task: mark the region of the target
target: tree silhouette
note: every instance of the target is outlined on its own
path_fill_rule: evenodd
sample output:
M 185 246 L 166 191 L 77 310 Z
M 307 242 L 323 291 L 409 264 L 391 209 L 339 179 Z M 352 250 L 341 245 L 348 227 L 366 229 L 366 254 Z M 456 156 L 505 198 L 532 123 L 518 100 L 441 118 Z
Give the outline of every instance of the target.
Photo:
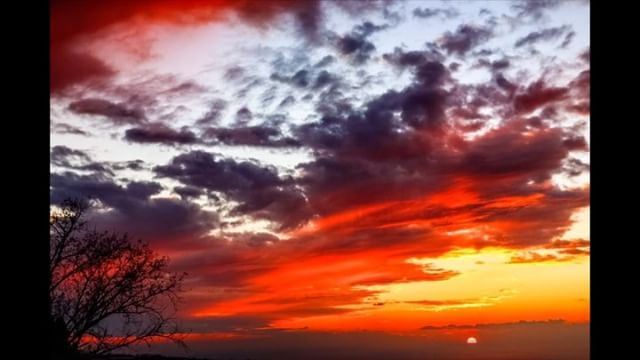
M 49 290 L 53 336 L 54 353 L 67 355 L 73 353 L 105 354 L 117 349 L 143 342 L 148 344 L 152 339 L 165 338 L 181 343 L 173 316 L 175 312 L 182 280 L 186 274 L 175 274 L 167 271 L 168 258 L 158 256 L 143 241 L 133 241 L 125 234 L 92 229 L 85 219 L 89 206 L 87 202 L 76 200 L 65 200 L 59 210 L 50 214 L 50 245 Z

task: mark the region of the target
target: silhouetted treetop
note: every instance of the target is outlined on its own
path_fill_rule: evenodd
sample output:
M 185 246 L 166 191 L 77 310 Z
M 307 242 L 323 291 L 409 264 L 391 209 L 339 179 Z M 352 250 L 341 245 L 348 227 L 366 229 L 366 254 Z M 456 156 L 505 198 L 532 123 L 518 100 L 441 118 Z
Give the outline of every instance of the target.
M 176 325 L 172 316 L 175 312 L 181 283 L 185 274 L 175 274 L 167 271 L 168 258 L 159 256 L 151 250 L 146 242 L 131 240 L 127 234 L 107 231 L 99 231 L 89 226 L 85 218 L 90 207 L 87 202 L 76 200 L 66 200 L 59 209 L 52 212 L 50 218 L 50 292 L 52 320 L 59 339 L 64 339 L 65 344 L 58 347 L 97 354 L 102 354 L 140 342 L 147 342 L 154 338 L 163 337 L 179 342 Z

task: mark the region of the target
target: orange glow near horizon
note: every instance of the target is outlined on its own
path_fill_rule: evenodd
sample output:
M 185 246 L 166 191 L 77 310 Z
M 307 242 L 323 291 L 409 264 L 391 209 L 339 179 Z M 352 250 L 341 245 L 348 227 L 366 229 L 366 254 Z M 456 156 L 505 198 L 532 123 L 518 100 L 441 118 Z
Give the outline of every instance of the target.
M 296 258 L 282 261 L 274 270 L 250 279 L 246 287 L 256 294 L 218 303 L 191 313 L 197 317 L 219 317 L 259 315 L 276 316 L 269 326 L 275 328 L 304 328 L 321 331 L 353 331 L 368 330 L 401 332 L 414 331 L 425 325 L 470 324 L 489 322 L 516 322 L 524 319 L 541 321 L 558 318 L 575 323 L 589 322 L 589 268 L 589 258 L 583 256 L 559 257 L 557 261 L 534 262 L 519 264 L 510 263 L 510 259 L 520 254 L 520 250 L 500 247 L 460 248 L 465 238 L 482 236 L 484 227 L 479 224 L 467 231 L 458 228 L 444 227 L 448 233 L 441 238 L 456 238 L 457 248 L 425 257 L 408 257 L 406 253 L 419 253 L 420 243 L 431 239 L 418 240 L 410 249 L 406 246 L 387 247 L 383 250 Z M 329 224 L 350 227 L 348 220 L 359 221 L 363 213 L 373 214 L 389 206 L 385 204 L 330 217 Z M 496 201 L 499 207 L 508 204 L 535 204 L 541 199 L 537 194 L 522 198 L 507 198 Z M 585 236 L 584 216 L 578 218 L 567 234 Z M 470 204 L 473 197 L 464 192 L 456 192 L 461 195 L 455 203 L 460 206 Z M 515 229 L 517 225 L 508 223 L 493 223 L 500 229 Z M 543 248 L 536 250 L 554 255 L 556 250 Z M 407 206 L 403 214 L 415 212 Z M 405 279 L 388 283 L 388 279 Z M 315 227 L 315 232 L 327 228 Z

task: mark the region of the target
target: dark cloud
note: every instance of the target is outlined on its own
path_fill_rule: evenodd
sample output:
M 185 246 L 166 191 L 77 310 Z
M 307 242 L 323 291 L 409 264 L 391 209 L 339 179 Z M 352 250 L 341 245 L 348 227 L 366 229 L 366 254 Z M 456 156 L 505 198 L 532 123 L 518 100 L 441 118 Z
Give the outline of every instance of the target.
M 497 74 L 495 78 L 495 81 L 498 86 L 511 94 L 515 92 L 517 89 L 517 85 L 516 85 L 505 78 L 503 74 Z
M 580 59 L 585 62 L 589 63 L 590 61 L 590 48 L 588 48 L 582 52 L 579 56 Z
M 565 35 L 565 37 L 561 45 L 560 46 L 561 48 L 565 48 L 569 46 L 576 34 L 573 30 Z
M 69 161 L 74 158 L 81 162 L 88 162 L 92 159 L 84 152 L 79 150 L 75 150 L 64 146 L 54 146 L 51 150 L 50 159 L 51 163 L 55 165 L 62 166 L 69 166 Z
M 319 62 L 314 65 L 314 67 L 321 68 L 325 67 L 335 62 L 335 58 L 333 56 L 329 55 L 328 55 L 324 57 L 319 61 Z
M 190 186 L 186 186 L 184 187 L 174 187 L 173 191 L 179 195 L 184 199 L 195 198 L 199 197 L 205 193 L 199 188 Z
M 365 22 L 356 26 L 355 26 L 351 32 L 342 36 L 337 36 L 332 39 L 334 45 L 340 54 L 347 56 L 356 64 L 362 64 L 368 60 L 376 49 L 373 43 L 372 43 L 366 39 L 375 32 L 377 32 L 385 29 L 389 26 L 383 25 L 376 25 L 370 22 Z
M 458 17 L 460 14 L 456 9 L 452 8 L 415 8 L 412 13 L 414 17 L 426 19 L 438 16 L 442 18 L 451 19 Z
M 51 204 L 59 204 L 67 198 L 93 199 L 97 200 L 106 207 L 106 211 L 95 212 L 91 214 L 99 228 L 127 232 L 136 237 L 141 237 L 153 243 L 160 248 L 167 247 L 179 247 L 188 243 L 204 235 L 209 231 L 217 226 L 218 220 L 217 215 L 200 209 L 197 205 L 184 201 L 166 198 L 150 198 L 162 191 L 162 186 L 154 182 L 140 182 L 134 181 L 124 185 L 120 185 L 105 177 L 97 174 L 87 175 L 79 175 L 69 172 L 51 174 Z
M 145 115 L 142 109 L 128 107 L 127 104 L 119 103 L 114 103 L 110 101 L 97 98 L 86 98 L 69 103 L 68 109 L 76 114 L 87 115 L 102 116 L 106 118 L 116 125 L 133 124 L 145 121 Z
M 241 107 L 236 113 L 235 120 L 237 124 L 245 124 L 251 121 L 253 117 L 253 115 L 251 111 L 246 107 Z
M 245 76 L 246 72 L 245 68 L 244 68 L 240 66 L 231 66 L 225 71 L 224 75 L 224 79 L 230 81 L 234 81 L 239 80 L 244 76 Z
M 64 123 L 55 123 L 57 124 L 53 124 L 52 132 L 59 134 L 70 134 L 87 136 L 91 135 L 89 133 L 77 127 Z
M 114 174 L 111 167 L 105 163 L 94 162 L 88 154 L 82 151 L 69 148 L 65 146 L 55 146 L 51 149 L 50 160 L 51 164 L 54 165 L 65 168 L 86 171 L 91 171 L 113 176 Z
M 376 32 L 378 32 L 386 29 L 390 26 L 386 25 L 378 25 L 371 23 L 373 22 L 366 21 L 363 23 L 355 26 L 353 30 L 353 33 L 360 34 L 364 36 L 368 36 Z
M 472 55 L 477 56 L 490 56 L 498 52 L 497 51 L 496 49 L 489 49 L 485 48 L 480 50 L 472 52 Z
M 460 170 L 472 175 L 513 174 L 517 173 L 530 174 L 541 171 L 547 174 L 560 166 L 562 161 L 567 155 L 569 150 L 563 140 L 563 132 L 555 130 L 543 129 L 536 132 L 528 138 L 518 134 L 526 126 L 523 122 L 491 132 L 472 143 L 468 146 L 460 164 Z M 510 149 L 508 152 L 498 150 Z
M 516 48 L 521 47 L 527 45 L 532 45 L 541 41 L 548 41 L 557 39 L 566 34 L 567 34 L 565 39 L 561 47 L 567 46 L 570 42 L 573 36 L 574 32 L 570 32 L 571 27 L 567 25 L 563 25 L 563 26 L 544 29 L 538 31 L 532 32 L 525 36 L 517 40 L 514 45 Z M 568 43 L 565 45 L 564 43 Z
M 476 64 L 475 66 L 478 67 L 485 67 L 489 69 L 494 72 L 501 71 L 506 69 L 510 67 L 511 63 L 508 59 L 505 58 L 500 60 L 490 61 L 486 59 L 479 59 Z
M 290 76 L 280 75 L 282 74 L 275 73 L 270 76 L 270 79 L 276 81 L 289 84 L 299 88 L 303 88 L 307 87 L 310 83 L 310 78 L 311 74 L 309 70 L 302 69 Z
M 122 162 L 119 162 L 111 163 L 111 167 L 115 170 L 122 170 L 127 169 L 136 171 L 143 170 L 145 164 L 143 160 L 134 160 Z
M 199 119 L 198 119 L 196 123 L 205 125 L 216 124 L 221 118 L 228 104 L 227 102 L 221 99 L 216 99 L 211 102 L 209 110 Z
M 278 128 L 265 125 L 259 125 L 257 126 L 222 128 L 208 128 L 203 133 L 205 138 L 213 138 L 215 143 L 236 146 L 282 147 L 297 147 L 301 145 L 296 139 L 283 135 Z
M 392 26 L 399 24 L 404 18 L 404 16 L 399 13 L 400 12 L 390 10 L 388 7 L 384 7 L 382 15 L 385 20 L 389 21 Z
M 367 61 L 370 57 L 371 53 L 375 50 L 375 46 L 371 42 L 367 41 L 364 37 L 360 37 L 352 35 L 345 35 L 345 36 L 338 38 L 336 42 L 336 46 L 338 50 L 341 54 L 350 56 L 356 64 L 361 64 Z
M 253 162 L 244 161 L 240 162 L 230 159 L 218 159 L 212 154 L 200 151 L 194 151 L 174 157 L 168 165 L 154 167 L 154 172 L 160 177 L 172 178 L 184 184 L 220 193 L 229 199 L 240 203 L 234 209 L 234 213 L 241 215 L 247 215 L 276 222 L 280 228 L 285 228 L 295 226 L 308 217 L 306 201 L 291 179 L 280 177 L 275 168 L 268 166 L 261 166 Z
M 69 148 L 65 146 L 59 145 L 51 148 L 51 152 L 50 161 L 52 165 L 68 169 L 93 172 L 102 176 L 115 176 L 115 171 L 126 170 L 126 169 L 136 171 L 145 169 L 143 160 L 136 160 L 120 162 L 99 162 L 95 161 L 84 151 Z
M 448 32 L 444 34 L 440 40 L 440 46 L 449 54 L 455 54 L 459 56 L 465 55 L 468 51 L 482 43 L 489 40 L 492 35 L 492 31 L 488 28 L 470 25 L 460 25 L 455 32 Z
M 530 85 L 521 93 L 515 96 L 514 101 L 514 108 L 517 113 L 528 113 L 536 109 L 551 103 L 563 100 L 568 96 L 569 89 L 565 87 L 548 87 L 543 80 L 538 80 Z
M 195 94 L 206 91 L 206 88 L 192 81 L 184 81 L 161 92 L 164 95 L 168 95 L 173 96 L 189 94 Z
M 540 19 L 543 15 L 545 10 L 551 9 L 555 8 L 563 2 L 560 0 L 514 0 L 510 8 L 517 12 L 518 17 L 531 17 L 535 20 Z
M 195 144 L 199 142 L 199 141 L 194 133 L 184 128 L 178 131 L 160 123 L 155 123 L 140 127 L 131 128 L 125 131 L 124 139 L 131 142 L 147 144 L 152 143 L 171 145 L 178 145 Z
M 290 95 L 283 99 L 278 106 L 279 107 L 287 107 L 292 105 L 295 104 L 296 101 L 294 97 Z
M 427 51 L 405 51 L 396 47 L 393 53 L 388 53 L 383 55 L 383 59 L 384 59 L 393 65 L 401 69 L 404 69 L 408 67 L 414 67 L 430 61 L 437 61 L 441 62 L 445 59 L 443 55 L 436 51 L 431 50 Z
M 575 209 L 588 205 L 588 192 L 545 190 L 528 185 L 531 179 L 544 183 L 558 170 L 574 145 L 565 140 L 573 138 L 560 129 L 539 128 L 524 135 L 528 121 L 513 121 L 471 141 L 448 144 L 453 152 L 445 151 L 437 132 L 427 137 L 422 129 L 403 128 L 400 122 L 392 116 L 392 109 L 398 109 L 399 93 L 390 93 L 370 102 L 366 111 L 341 118 L 324 117 L 318 124 L 308 124 L 297 129 L 300 140 L 317 151 L 317 160 L 299 166 L 302 177 L 300 181 L 311 204 L 321 215 L 373 203 L 397 201 L 440 191 L 444 184 L 459 176 L 477 181 L 483 200 L 472 207 L 462 208 L 455 211 L 474 214 L 484 222 L 505 221 L 519 223 L 519 232 L 505 234 L 501 243 L 515 245 L 538 244 L 562 233 L 571 222 L 570 217 Z M 530 196 L 541 191 L 546 202 L 513 213 L 493 210 L 490 204 L 503 196 Z M 452 215 L 447 211 L 435 208 L 428 210 L 415 210 L 421 219 L 446 217 Z M 393 220 L 370 216 L 371 226 Z M 406 217 L 412 218 L 411 212 L 404 211 Z M 395 219 L 398 224 L 410 220 Z M 369 224 L 361 222 L 363 230 Z
M 306 70 L 301 70 L 297 72 L 291 77 L 291 81 L 295 86 L 302 87 L 307 87 L 309 84 L 309 72 Z
M 107 206 L 118 208 L 124 208 L 133 201 L 146 200 L 149 196 L 159 192 L 163 188 L 157 183 L 148 183 L 144 182 L 140 183 L 133 182 L 124 187 L 115 183 L 110 179 L 99 174 L 81 175 L 69 172 L 51 174 L 50 183 L 52 188 L 51 197 L 52 204 L 59 204 L 67 198 L 94 198 L 99 200 Z
M 327 71 L 326 70 L 322 70 L 317 76 L 313 86 L 315 89 L 324 87 L 327 85 L 334 84 L 334 85 L 338 82 L 338 78 Z
M 570 158 L 565 165 L 564 169 L 569 176 L 576 176 L 581 175 L 591 170 L 591 166 L 579 159 L 574 158 Z

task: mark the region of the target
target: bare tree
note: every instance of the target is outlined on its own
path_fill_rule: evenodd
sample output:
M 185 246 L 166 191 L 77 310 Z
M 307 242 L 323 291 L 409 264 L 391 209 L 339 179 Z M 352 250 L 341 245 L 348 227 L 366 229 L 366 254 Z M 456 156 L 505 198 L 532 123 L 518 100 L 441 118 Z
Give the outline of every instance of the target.
M 59 343 L 63 343 L 64 348 L 57 351 L 79 351 L 94 354 L 104 354 L 123 347 L 161 337 L 180 342 L 175 322 L 172 317 L 175 313 L 181 282 L 185 275 L 167 272 L 168 258 L 156 255 L 143 241 L 131 241 L 126 234 L 96 230 L 91 228 L 85 219 L 89 207 L 85 201 L 67 200 L 61 206 L 60 210 L 52 212 L 50 219 L 50 292 L 52 323 Z

